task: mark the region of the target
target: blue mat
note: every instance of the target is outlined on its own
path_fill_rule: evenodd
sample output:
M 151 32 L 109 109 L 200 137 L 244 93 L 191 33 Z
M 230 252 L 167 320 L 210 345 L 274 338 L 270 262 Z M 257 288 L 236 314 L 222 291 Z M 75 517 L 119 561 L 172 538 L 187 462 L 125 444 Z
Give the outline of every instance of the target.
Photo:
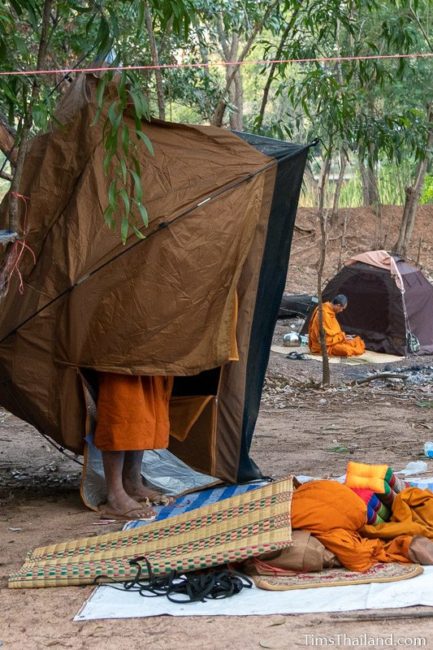
M 210 488 L 179 497 L 171 504 L 164 506 L 152 506 L 157 514 L 156 518 L 151 521 L 160 521 L 176 515 L 176 516 L 223 500 L 258 488 L 266 484 L 266 481 L 257 481 L 247 484 Z M 145 525 L 152 522 L 140 520 L 135 520 L 127 523 L 124 529 L 128 530 Z

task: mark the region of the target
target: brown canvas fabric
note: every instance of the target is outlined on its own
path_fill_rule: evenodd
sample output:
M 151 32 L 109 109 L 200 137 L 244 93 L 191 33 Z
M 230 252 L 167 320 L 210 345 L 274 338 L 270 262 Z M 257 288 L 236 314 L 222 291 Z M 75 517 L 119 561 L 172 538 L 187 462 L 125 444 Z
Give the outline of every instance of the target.
M 100 124 L 94 126 L 96 80 L 82 77 L 57 113 L 64 125 L 32 140 L 27 156 L 20 193 L 28 197 L 26 241 L 38 261 L 34 265 L 32 255 L 24 254 L 19 268 L 24 279 L 24 294 L 18 294 L 18 277 L 12 277 L 8 295 L 3 299 L 0 320 L 0 403 L 72 450 L 81 451 L 86 416 L 79 370 L 87 368 L 110 372 L 177 376 L 193 375 L 212 368 L 227 366 L 232 352 L 232 327 L 236 309 L 236 290 L 240 285 L 238 333 L 254 302 L 249 287 L 255 264 L 248 258 L 252 247 L 263 246 L 276 163 L 231 133 L 212 127 L 197 127 L 156 122 L 142 124 L 154 146 L 155 156 L 150 155 L 144 144 L 137 144 L 143 173 L 144 201 L 151 218 L 144 242 L 132 235 L 123 247 L 119 233 L 107 230 L 103 217 L 110 177 L 104 175 L 102 165 L 104 154 Z M 1 212 L 4 221 L 6 213 L 6 199 Z M 132 128 L 133 122 L 125 115 L 125 123 Z M 252 290 L 258 285 L 253 277 Z
M 290 547 L 276 552 L 259 555 L 258 557 L 248 561 L 254 568 L 256 573 L 260 575 L 270 575 L 297 572 L 308 572 L 321 571 L 326 568 L 341 566 L 336 557 L 332 552 L 328 551 L 322 543 L 308 531 L 304 530 L 296 530 L 292 532 L 292 543 Z

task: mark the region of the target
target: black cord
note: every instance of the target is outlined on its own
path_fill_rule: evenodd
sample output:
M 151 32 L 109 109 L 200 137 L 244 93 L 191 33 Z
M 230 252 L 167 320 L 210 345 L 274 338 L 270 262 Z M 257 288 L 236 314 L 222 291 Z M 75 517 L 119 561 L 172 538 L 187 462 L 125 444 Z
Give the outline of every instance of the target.
M 138 592 L 141 597 L 153 597 L 166 596 L 170 601 L 175 603 L 204 602 L 210 599 L 214 600 L 227 598 L 237 594 L 244 588 L 251 588 L 253 584 L 249 578 L 228 568 L 221 568 L 180 574 L 174 570 L 164 576 L 156 577 L 153 572 L 149 560 L 143 556 L 129 560 L 130 567 L 137 567 L 137 573 L 132 580 L 124 582 L 122 587 L 100 581 L 104 580 L 110 580 L 109 576 L 103 575 L 95 577 L 94 584 L 106 586 L 122 591 Z M 143 566 L 145 566 L 147 575 L 143 577 Z

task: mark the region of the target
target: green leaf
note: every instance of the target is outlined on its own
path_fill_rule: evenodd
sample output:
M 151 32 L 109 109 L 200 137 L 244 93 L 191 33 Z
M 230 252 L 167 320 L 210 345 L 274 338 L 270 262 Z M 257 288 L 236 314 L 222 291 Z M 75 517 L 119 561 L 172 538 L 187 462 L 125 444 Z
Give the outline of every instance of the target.
M 116 194 L 117 192 L 116 181 L 114 178 L 110 184 L 108 194 L 108 201 L 110 206 L 114 209 L 114 208 L 116 201 Z
M 139 175 L 133 170 L 129 170 L 133 178 L 134 182 L 135 197 L 137 204 L 141 204 L 143 201 L 143 193 L 141 179 Z
M 123 182 L 126 183 L 127 177 L 127 168 L 126 163 L 124 158 L 121 158 L 120 161 L 120 167 L 121 169 Z
M 144 205 L 141 203 L 136 202 L 137 207 L 140 213 L 141 218 L 145 227 L 147 227 L 149 223 L 148 214 L 146 209 Z
M 110 106 L 107 114 L 108 118 L 113 126 L 115 126 L 117 122 L 119 115 L 119 113 L 115 110 L 118 108 L 119 104 L 118 100 L 115 100 Z
M 142 239 L 141 240 L 146 238 L 145 236 L 135 225 L 131 224 L 131 227 L 134 233 L 137 237 L 138 239 Z
M 126 124 L 122 124 L 122 132 L 121 136 L 122 146 L 125 156 L 127 156 L 129 153 L 130 140 L 129 133 L 129 129 Z
M 109 51 L 111 47 L 110 26 L 107 20 L 102 13 L 100 20 L 99 26 L 96 38 L 97 48 L 97 57 L 101 58 L 105 56 Z
M 103 162 L 103 166 L 104 174 L 107 175 L 109 171 L 111 162 L 113 157 L 111 153 L 107 152 L 104 156 Z
M 129 222 L 127 217 L 123 217 L 122 221 L 121 222 L 121 235 L 122 243 L 125 244 L 128 236 L 129 226 Z
M 344 453 L 349 452 L 349 449 L 347 447 L 340 445 L 336 445 L 338 446 L 331 447 L 326 450 L 329 451 L 339 453 Z
M 134 105 L 135 112 L 135 116 L 141 119 L 149 117 L 149 110 L 143 93 L 138 89 L 130 89 L 129 93 Z
M 123 203 L 124 203 L 126 216 L 129 215 L 131 206 L 130 205 L 130 200 L 127 192 L 125 188 L 121 188 L 119 191 L 119 195 L 122 199 Z
M 144 8 L 144 2 L 142 1 L 140 2 L 139 2 L 137 18 L 137 26 L 136 35 L 138 38 L 141 34 L 143 28 L 144 22 L 144 15 L 145 17 Z
M 153 146 L 150 139 L 149 138 L 144 132 L 140 130 L 136 130 L 136 134 L 138 138 L 139 138 L 143 141 L 151 155 L 153 156 L 154 155 L 154 151 Z
M 115 225 L 115 222 L 113 214 L 114 213 L 114 209 L 112 206 L 108 206 L 104 212 L 104 219 L 109 228 L 113 229 Z

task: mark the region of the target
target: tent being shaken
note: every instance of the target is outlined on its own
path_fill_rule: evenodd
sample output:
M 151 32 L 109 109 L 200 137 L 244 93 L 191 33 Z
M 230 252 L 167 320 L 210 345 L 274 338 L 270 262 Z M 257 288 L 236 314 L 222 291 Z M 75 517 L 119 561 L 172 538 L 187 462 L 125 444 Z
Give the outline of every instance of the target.
M 170 450 L 195 469 L 228 481 L 247 480 L 261 475 L 248 453 L 256 420 L 273 331 L 286 276 L 294 220 L 308 147 L 207 127 L 145 121 L 141 127 L 154 146 L 153 157 L 142 142 L 137 145 L 149 222 L 142 241 L 132 235 L 123 247 L 119 234 L 106 228 L 103 217 L 110 181 L 103 173 L 102 120 L 94 126 L 96 79 L 83 76 L 74 83 L 56 115 L 62 125 L 32 140 L 26 158 L 20 193 L 26 197 L 26 242 L 35 256 L 23 250 L 19 269 L 25 285 L 21 295 L 17 275 L 12 275 L 8 292 L 2 300 L 0 318 L 0 404 L 70 450 L 82 452 L 86 425 L 85 382 L 92 382 L 94 371 L 176 376 L 170 414 L 174 427 Z M 239 360 L 232 363 L 234 324 Z M 125 113 L 124 124 L 134 133 L 134 119 Z M 5 221 L 7 196 L 0 220 Z

